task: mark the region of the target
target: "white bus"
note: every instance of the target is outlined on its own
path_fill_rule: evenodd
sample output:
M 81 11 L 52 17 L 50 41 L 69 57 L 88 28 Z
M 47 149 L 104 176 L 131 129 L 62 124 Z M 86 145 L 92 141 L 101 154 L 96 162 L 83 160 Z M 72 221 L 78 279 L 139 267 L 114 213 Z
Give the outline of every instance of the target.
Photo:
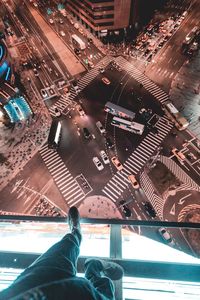
M 139 123 L 133 122 L 126 120 L 123 119 L 118 117 L 113 117 L 111 124 L 114 126 L 118 127 L 124 130 L 141 135 L 142 135 L 142 134 L 144 130 L 144 125 Z
M 82 50 L 86 49 L 86 45 L 85 42 L 82 41 L 81 38 L 80 38 L 75 34 L 73 34 L 72 37 L 72 43 L 75 48 Z
M 182 116 L 174 105 L 169 101 L 168 100 L 165 104 L 164 102 L 164 109 L 166 114 L 169 118 L 174 124 L 178 130 L 183 130 L 187 128 L 189 124 L 189 123 L 186 118 Z
M 107 102 L 105 105 L 105 106 L 104 110 L 109 113 L 115 116 L 116 116 L 130 120 L 130 121 L 134 119 L 135 117 L 135 113 L 129 110 L 122 107 L 111 102 Z
M 58 148 L 61 136 L 61 122 L 56 119 L 55 118 L 52 122 L 50 129 L 49 135 L 48 138 L 48 144 L 49 148 Z

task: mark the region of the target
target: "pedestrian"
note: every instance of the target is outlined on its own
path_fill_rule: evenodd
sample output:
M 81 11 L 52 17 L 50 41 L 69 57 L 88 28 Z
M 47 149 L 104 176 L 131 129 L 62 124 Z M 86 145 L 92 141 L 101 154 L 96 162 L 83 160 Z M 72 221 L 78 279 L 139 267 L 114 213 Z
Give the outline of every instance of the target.
M 68 222 L 71 233 L 65 235 L 62 240 L 58 242 L 49 249 L 34 262 L 6 289 L 0 292 L 0 300 L 23 300 L 27 299 L 48 300 L 46 299 L 55 300 L 114 300 L 114 286 L 112 280 L 116 280 L 121 279 L 123 275 L 123 271 L 122 267 L 115 263 L 107 262 L 103 260 L 91 258 L 85 261 L 85 278 L 76 276 L 76 265 L 79 254 L 79 250 L 82 238 L 79 213 L 76 207 L 71 207 L 68 214 Z

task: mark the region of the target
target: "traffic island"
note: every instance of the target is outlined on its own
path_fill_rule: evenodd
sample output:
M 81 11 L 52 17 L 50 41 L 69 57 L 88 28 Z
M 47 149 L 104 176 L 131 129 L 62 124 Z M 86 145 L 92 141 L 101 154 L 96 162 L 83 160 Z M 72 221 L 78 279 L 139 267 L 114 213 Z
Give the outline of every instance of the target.
M 165 166 L 162 162 L 158 161 L 155 167 L 149 170 L 148 175 L 154 186 L 156 190 L 164 199 L 171 195 L 175 195 L 176 193 L 176 188 L 180 186 L 183 182 L 182 182 Z

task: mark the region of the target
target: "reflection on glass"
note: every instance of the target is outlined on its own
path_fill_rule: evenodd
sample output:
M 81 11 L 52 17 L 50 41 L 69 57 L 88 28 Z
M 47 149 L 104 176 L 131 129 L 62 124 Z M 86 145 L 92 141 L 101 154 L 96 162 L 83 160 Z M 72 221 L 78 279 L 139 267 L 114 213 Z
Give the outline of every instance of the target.
M 11 251 L 16 252 L 35 253 L 39 254 L 43 253 L 50 247 L 55 243 L 62 239 L 65 234 L 69 232 L 69 226 L 65 223 L 24 222 L 13 223 L 9 223 L 1 223 L 0 228 L 0 238 L 3 242 L 0 245 L 0 251 Z M 110 229 L 109 225 L 96 225 L 82 224 L 82 231 L 83 237 L 80 251 L 81 255 L 88 256 L 98 256 L 107 257 L 109 256 L 110 240 Z
M 99 224 L 93 225 L 88 225 L 84 224 L 83 226 L 82 224 L 82 231 L 83 237 L 81 246 L 80 251 L 80 255 L 85 256 L 92 256 L 109 257 L 110 253 L 110 226 L 108 225 L 97 225 Z
M 183 238 L 182 230 L 178 229 L 154 228 L 141 228 L 141 225 L 140 228 L 134 227 L 135 232 L 128 230 L 130 229 L 122 228 L 122 258 L 127 259 L 142 260 L 166 262 L 171 262 L 196 264 L 200 264 L 200 259 L 194 256 L 199 256 L 191 250 L 191 246 L 185 236 Z M 143 234 L 148 234 L 148 238 Z

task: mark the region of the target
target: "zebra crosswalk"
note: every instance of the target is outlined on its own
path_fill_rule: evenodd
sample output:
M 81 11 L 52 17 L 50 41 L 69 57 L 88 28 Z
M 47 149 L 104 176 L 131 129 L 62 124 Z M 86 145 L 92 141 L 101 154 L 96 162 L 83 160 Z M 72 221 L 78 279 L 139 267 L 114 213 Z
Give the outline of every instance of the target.
M 165 156 L 160 156 L 160 161 L 167 166 L 168 169 L 183 183 L 176 189 L 177 191 L 182 190 L 195 190 L 200 192 L 200 188 L 192 179 L 189 175 L 187 175 L 185 171 L 181 168 L 171 159 Z
M 62 95 L 61 95 L 59 100 L 52 105 L 49 110 L 50 114 L 54 117 L 56 116 L 55 108 L 57 108 L 60 112 L 64 111 L 67 107 L 70 107 L 75 104 L 72 100 L 70 100 L 68 96 Z
M 127 187 L 129 182 L 127 178 L 129 174 L 137 174 L 145 165 L 152 156 L 156 149 L 158 148 L 173 126 L 173 124 L 168 122 L 168 119 L 164 117 L 161 117 L 156 124 L 158 130 L 158 134 L 155 135 L 151 132 L 147 135 L 133 153 L 128 158 L 123 165 L 123 170 L 116 173 L 109 181 L 101 191 L 108 196 L 111 200 L 115 202 L 121 196 L 123 192 Z
M 69 206 L 71 206 L 75 205 L 81 201 L 85 198 L 85 194 L 77 182 L 73 177 L 64 163 L 57 152 L 51 149 L 49 149 L 47 145 L 44 145 L 39 151 L 41 156 L 51 175 L 57 187 L 61 193 L 63 197 Z
M 120 56 L 115 59 L 115 60 L 120 66 L 121 68 L 125 70 L 140 83 L 142 84 L 145 89 L 149 92 L 162 104 L 168 100 L 169 100 L 169 97 L 167 93 L 166 93 L 158 86 L 153 82 L 146 76 L 140 71 L 136 68 L 129 62 L 124 58 Z
M 92 69 L 88 72 L 78 81 L 78 85 L 79 91 L 82 91 L 99 73 L 99 67 L 103 66 L 106 67 L 113 59 L 113 58 L 109 56 L 105 56 L 101 61 L 96 64 L 95 68 Z M 72 100 L 77 96 L 77 94 L 73 86 L 72 86 L 70 90 L 70 92 L 69 99 Z

